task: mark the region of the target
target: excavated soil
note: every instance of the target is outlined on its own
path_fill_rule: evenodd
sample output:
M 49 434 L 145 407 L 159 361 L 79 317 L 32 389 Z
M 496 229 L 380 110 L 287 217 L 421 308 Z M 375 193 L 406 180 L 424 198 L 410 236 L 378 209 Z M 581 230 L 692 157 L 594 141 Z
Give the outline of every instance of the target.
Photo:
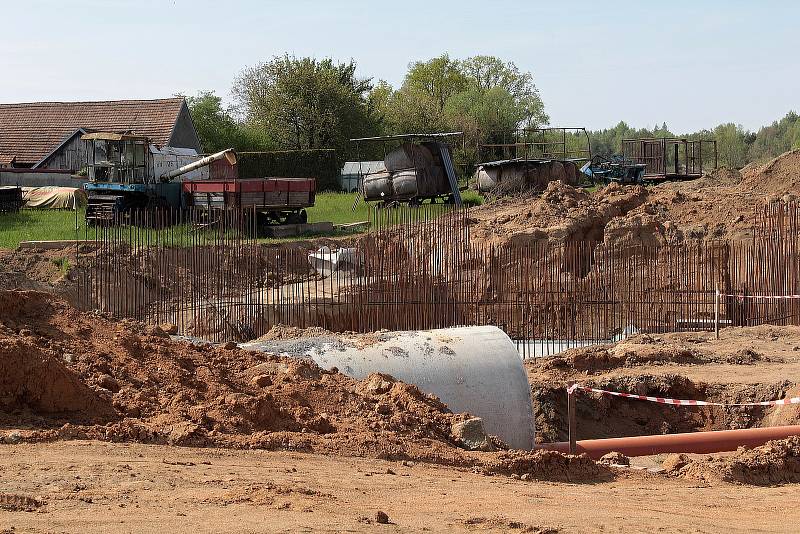
M 562 441 L 567 439 L 566 383 L 572 381 L 599 389 L 660 397 L 701 400 L 726 403 L 761 402 L 800 395 L 800 327 L 759 326 L 755 327 L 722 329 L 720 340 L 715 340 L 712 333 L 684 333 L 633 336 L 620 343 L 574 349 L 554 357 L 526 362 L 536 413 L 537 441 Z M 800 424 L 800 406 L 699 407 L 666 405 L 583 392 L 577 392 L 578 439 L 584 439 Z
M 26 291 L 0 291 L 0 425 L 6 440 L 34 442 L 68 439 L 84 439 L 209 447 L 304 451 L 336 455 L 413 460 L 470 468 L 483 472 L 566 481 L 595 480 L 609 473 L 585 456 L 571 457 L 545 451 L 480 453 L 463 450 L 450 428 L 470 415 L 452 413 L 436 397 L 386 375 L 372 375 L 361 381 L 321 369 L 312 362 L 241 350 L 232 345 L 218 346 L 171 340 L 162 328 L 129 321 L 114 321 L 105 315 L 81 313 L 46 293 Z M 271 334 L 275 339 L 298 335 L 297 331 L 278 329 Z
M 664 468 L 672 476 L 709 482 L 716 482 L 720 481 L 743 484 L 765 486 L 800 482 L 800 437 L 795 436 L 788 439 L 771 441 L 762 446 L 749 450 L 742 448 L 730 455 L 710 456 L 696 458 L 681 454 L 668 456 L 664 462 Z
M 608 243 L 626 241 L 647 245 L 684 242 L 690 240 L 728 239 L 741 240 L 753 238 L 758 214 L 766 203 L 795 201 L 800 193 L 800 149 L 786 153 L 763 165 L 750 165 L 739 171 L 723 167 L 696 180 L 681 182 L 667 182 L 647 187 L 612 184 L 592 193 L 557 182 L 551 182 L 542 194 L 502 198 L 471 210 L 471 233 L 474 238 L 484 242 L 526 244 L 540 242 L 560 243 L 569 241 L 590 240 Z
M 9 290 L 13 289 L 51 291 L 67 296 L 71 295 L 74 291 L 68 272 L 68 267 L 75 264 L 75 246 L 68 246 L 58 250 L 37 250 L 26 249 L 16 250 L 0 249 L 0 290 Z
M 559 242 L 589 240 L 602 242 L 606 225 L 615 218 L 623 216 L 646 201 L 648 194 L 645 188 L 640 186 L 626 187 L 613 184 L 596 193 L 592 194 L 580 189 L 556 181 L 549 183 L 546 190 L 540 195 L 531 194 L 521 197 L 505 197 L 470 210 L 470 235 L 474 241 L 493 244 L 510 243 L 521 245 L 542 242 Z

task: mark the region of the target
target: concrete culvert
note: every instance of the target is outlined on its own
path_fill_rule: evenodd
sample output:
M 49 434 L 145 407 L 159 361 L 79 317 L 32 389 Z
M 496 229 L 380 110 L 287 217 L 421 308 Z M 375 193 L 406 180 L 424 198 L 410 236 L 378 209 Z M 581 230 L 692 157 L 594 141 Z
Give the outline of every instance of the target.
M 477 326 L 423 331 L 387 332 L 365 335 L 332 334 L 298 339 L 259 341 L 239 345 L 243 348 L 312 359 L 321 367 L 328 370 L 335 368 L 351 377 L 362 379 L 373 373 L 384 373 L 439 397 L 454 412 L 467 412 L 481 418 L 487 433 L 498 437 L 510 446 L 519 449 L 532 449 L 534 441 L 534 426 L 529 382 L 518 352 L 508 336 L 500 329 L 490 326 Z

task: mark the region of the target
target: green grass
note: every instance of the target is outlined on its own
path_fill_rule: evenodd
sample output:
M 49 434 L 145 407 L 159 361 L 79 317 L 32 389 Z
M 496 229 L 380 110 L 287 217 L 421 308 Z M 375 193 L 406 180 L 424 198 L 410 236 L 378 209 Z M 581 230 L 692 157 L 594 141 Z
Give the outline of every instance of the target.
M 462 201 L 465 206 L 478 206 L 484 204 L 484 197 L 476 191 L 469 190 L 461 193 Z
M 93 228 L 86 232 L 84 220 L 85 211 L 81 209 L 77 212 L 78 231 L 76 235 L 76 213 L 72 211 L 40 210 L 24 210 L 18 213 L 8 214 L 0 214 L 0 248 L 16 248 L 22 241 L 67 240 L 88 238 L 92 240 L 95 236 Z M 360 222 L 369 220 L 369 205 L 361 200 L 354 211 L 352 207 L 356 198 L 356 193 L 321 193 L 316 196 L 315 206 L 307 209 L 309 222 L 330 222 L 337 224 Z M 142 238 L 141 231 L 150 232 L 152 241 L 167 239 L 176 233 L 173 228 L 162 230 L 139 230 L 139 237 Z M 465 205 L 480 205 L 484 198 L 472 191 L 467 191 L 462 194 Z M 298 238 L 270 239 L 264 241 L 290 241 Z M 339 231 L 336 235 L 347 235 Z
M 64 257 L 59 258 L 51 260 L 54 265 L 58 268 L 62 276 L 66 276 L 69 272 L 71 268 L 71 263 L 69 259 Z
M 16 248 L 21 241 L 44 240 L 74 240 L 76 236 L 75 226 L 76 216 L 75 211 L 43 210 L 24 210 L 17 213 L 0 213 L 0 248 Z M 79 237 L 83 237 L 83 219 L 84 215 L 81 210 L 78 215 L 81 228 Z
M 315 206 L 307 209 L 309 223 L 322 222 L 331 222 L 335 224 L 342 224 L 365 221 L 369 221 L 369 213 L 368 204 L 360 200 L 355 210 L 351 209 L 354 203 L 357 195 L 356 193 L 328 193 L 317 194 L 315 201 Z

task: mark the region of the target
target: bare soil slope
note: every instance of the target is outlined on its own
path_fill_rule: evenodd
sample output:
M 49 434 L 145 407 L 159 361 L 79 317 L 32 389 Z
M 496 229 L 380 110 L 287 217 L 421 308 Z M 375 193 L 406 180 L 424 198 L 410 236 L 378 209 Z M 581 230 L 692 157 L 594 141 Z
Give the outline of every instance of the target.
M 216 346 L 171 340 L 162 329 L 129 321 L 114 322 L 105 316 L 81 313 L 45 293 L 0 290 L 0 425 L 23 441 L 47 441 L 63 439 L 92 439 L 195 446 L 313 451 L 331 454 L 419 460 L 510 474 L 526 474 L 552 480 L 597 479 L 604 471 L 587 457 L 569 457 L 548 451 L 479 453 L 462 450 L 457 437 L 452 434 L 452 425 L 465 419 L 469 414 L 453 414 L 434 396 L 423 393 L 416 387 L 377 373 L 360 382 L 337 372 L 325 372 L 312 362 L 240 350 L 234 346 Z
M 537 414 L 537 439 L 548 441 L 566 440 L 566 382 L 573 381 L 601 389 L 655 396 L 732 403 L 768 401 L 800 395 L 800 327 L 759 326 L 755 327 L 722 329 L 720 341 L 708 332 L 632 336 L 621 343 L 573 349 L 555 357 L 526 362 Z M 577 394 L 579 439 L 800 424 L 800 405 L 765 407 L 682 407 L 582 393 Z
M 765 165 L 751 165 L 739 171 L 721 168 L 697 180 L 682 182 L 667 182 L 649 187 L 610 185 L 593 193 L 552 181 L 541 195 L 502 198 L 472 210 L 472 236 L 483 242 L 506 243 L 562 242 L 584 240 L 612 242 L 627 241 L 649 245 L 708 239 L 747 239 L 753 236 L 758 214 L 767 202 L 795 200 L 800 192 L 800 149 L 783 154 Z

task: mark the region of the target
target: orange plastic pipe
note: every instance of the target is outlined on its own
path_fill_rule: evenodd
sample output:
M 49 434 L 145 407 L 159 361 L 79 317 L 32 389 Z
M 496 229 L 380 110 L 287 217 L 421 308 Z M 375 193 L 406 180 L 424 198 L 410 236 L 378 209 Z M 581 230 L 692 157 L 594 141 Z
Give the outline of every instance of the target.
M 616 451 L 628 456 L 642 456 L 666 453 L 707 453 L 733 451 L 742 446 L 749 448 L 760 446 L 771 440 L 783 439 L 793 436 L 800 436 L 800 425 L 761 428 L 656 435 L 586 440 L 577 441 L 577 453 L 587 453 L 595 460 L 610 452 Z M 569 453 L 569 442 L 555 442 L 536 445 L 535 449 L 546 449 Z

